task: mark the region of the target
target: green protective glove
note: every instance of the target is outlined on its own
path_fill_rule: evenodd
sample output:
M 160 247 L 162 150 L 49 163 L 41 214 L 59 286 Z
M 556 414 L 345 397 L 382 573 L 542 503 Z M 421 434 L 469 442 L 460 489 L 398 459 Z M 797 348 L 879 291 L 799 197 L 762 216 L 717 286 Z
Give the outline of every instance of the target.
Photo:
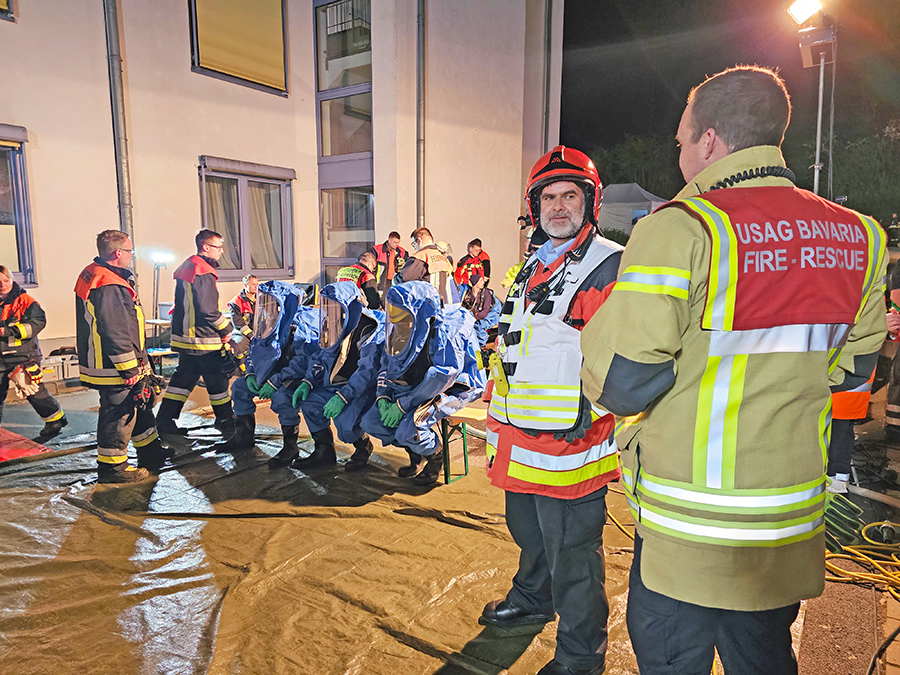
M 325 417 L 332 419 L 338 416 L 344 408 L 346 404 L 336 393 L 323 407 L 323 413 Z
M 382 399 L 377 399 L 376 403 L 380 414 L 383 418 L 386 410 L 390 407 L 391 403 L 387 399 L 381 398 Z
M 397 428 L 402 420 L 404 414 L 397 403 L 391 403 L 386 409 L 382 411 L 381 416 L 382 421 L 387 428 Z
M 300 401 L 305 401 L 311 389 L 309 382 L 301 382 L 301 383 L 294 392 L 292 398 L 292 404 L 294 408 L 298 408 Z
M 272 394 L 276 391 L 276 387 L 272 385 L 268 381 L 259 388 L 258 397 L 262 400 L 267 400 L 271 398 Z
M 255 374 L 250 373 L 245 379 L 248 388 L 253 394 L 258 395 L 259 393 L 259 386 Z

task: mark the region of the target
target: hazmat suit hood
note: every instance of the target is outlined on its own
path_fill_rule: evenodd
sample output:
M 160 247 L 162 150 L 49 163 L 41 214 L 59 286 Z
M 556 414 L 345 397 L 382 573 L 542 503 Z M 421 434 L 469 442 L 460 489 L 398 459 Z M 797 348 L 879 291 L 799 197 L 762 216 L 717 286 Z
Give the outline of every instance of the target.
M 302 319 L 297 326 L 295 318 L 306 296 L 305 291 L 296 285 L 276 280 L 261 283 L 258 288 L 255 317 L 254 334 L 250 349 L 250 358 L 257 380 L 262 383 L 268 379 L 287 346 L 293 341 L 292 333 L 299 328 L 306 330 L 310 328 Z M 318 313 L 316 312 L 314 332 L 317 339 L 318 333 Z
M 365 298 L 356 284 L 349 281 L 341 281 L 327 285 L 320 294 L 321 312 L 320 344 L 323 349 L 330 351 L 338 350 L 341 344 L 353 333 L 363 316 L 368 320 L 377 324 L 377 320 L 371 311 L 367 308 Z
M 431 284 L 421 281 L 413 281 L 390 287 L 385 297 L 387 378 L 393 380 L 400 379 L 427 345 L 432 328 L 442 322 L 441 299 L 437 291 Z

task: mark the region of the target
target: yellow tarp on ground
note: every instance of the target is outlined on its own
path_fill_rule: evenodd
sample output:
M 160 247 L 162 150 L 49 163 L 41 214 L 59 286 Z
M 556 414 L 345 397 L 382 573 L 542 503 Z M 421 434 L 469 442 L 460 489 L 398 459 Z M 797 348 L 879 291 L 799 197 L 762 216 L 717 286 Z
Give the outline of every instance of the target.
M 426 491 L 395 475 L 406 454 L 378 449 L 367 471 L 351 475 L 339 468 L 305 474 L 287 469 L 269 470 L 265 461 L 278 447 L 274 439 L 241 456 L 217 455 L 209 449 L 217 435 L 202 430 L 179 448 L 175 464 L 154 482 L 120 488 L 83 483 L 94 477 L 94 453 L 90 451 L 0 468 L 0 662 L 7 673 L 214 673 L 218 674 L 347 673 L 397 675 L 427 673 L 534 673 L 552 657 L 556 623 L 536 635 L 532 629 L 509 632 L 478 626 L 477 619 L 484 604 L 507 593 L 519 554 L 504 524 L 502 492 L 491 487 L 479 468 L 463 480 Z M 611 629 L 608 673 L 637 673 L 624 627 L 625 599 L 631 542 L 609 525 L 606 530 Z M 611 511 L 623 518 L 624 497 L 610 494 Z M 353 449 L 338 445 L 344 458 Z

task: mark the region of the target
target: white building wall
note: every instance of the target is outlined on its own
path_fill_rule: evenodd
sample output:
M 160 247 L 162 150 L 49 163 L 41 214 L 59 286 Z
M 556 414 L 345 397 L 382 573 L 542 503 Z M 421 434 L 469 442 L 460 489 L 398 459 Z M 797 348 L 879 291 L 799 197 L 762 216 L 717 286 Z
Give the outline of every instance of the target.
M 117 193 L 102 3 L 17 2 L 17 22 L 0 21 L 0 62 L 3 66 L 3 91 L 0 95 L 0 123 L 27 127 L 29 137 L 25 152 L 35 250 L 38 287 L 32 291 L 47 313 L 48 325 L 41 337 L 74 335 L 74 285 L 77 274 L 96 254 L 94 235 L 103 229 L 118 227 Z M 0 251 L 0 265 L 5 257 L 13 252 Z
M 198 156 L 206 155 L 292 168 L 296 281 L 313 281 L 321 271 L 315 110 L 315 65 L 312 0 L 288 0 L 289 97 L 285 98 L 192 72 L 188 14 L 185 0 L 119 0 L 134 224 L 141 295 L 149 311 L 152 289 L 151 252 L 167 251 L 176 259 L 162 274 L 160 300 L 172 298 L 171 271 L 193 251 L 193 236 L 201 225 Z M 524 174 L 539 154 L 541 126 L 533 121 L 544 92 L 525 83 L 541 79 L 543 43 L 543 0 L 428 0 L 426 163 L 426 225 L 461 257 L 470 238 L 481 237 L 494 262 L 496 286 L 506 269 L 520 258 L 516 218 L 521 212 Z M 4 94 L 0 99 L 0 123 L 24 126 L 30 131 L 26 152 L 39 286 L 33 291 L 50 318 L 43 340 L 74 335 L 72 286 L 79 270 L 95 256 L 94 237 L 99 230 L 118 227 L 116 182 L 102 3 L 19 3 L 16 23 L 0 22 L 0 62 L 4 63 Z M 416 0 L 373 0 L 373 123 L 376 242 L 383 241 L 389 231 L 399 230 L 405 243 L 416 224 Z M 223 302 L 240 287 L 238 282 L 222 284 Z

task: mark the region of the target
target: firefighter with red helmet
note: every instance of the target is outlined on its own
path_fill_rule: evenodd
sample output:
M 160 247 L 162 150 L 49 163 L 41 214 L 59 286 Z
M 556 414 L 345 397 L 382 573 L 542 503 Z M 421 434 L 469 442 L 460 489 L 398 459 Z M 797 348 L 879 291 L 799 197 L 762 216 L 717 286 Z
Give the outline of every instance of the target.
M 581 364 L 580 331 L 604 300 L 616 278 L 622 247 L 601 237 L 596 229 L 603 187 L 592 161 L 582 152 L 560 145 L 539 159 L 530 173 L 525 196 L 532 225 L 541 227 L 550 238 L 525 263 L 512 284 L 500 318 L 497 354 L 491 357 L 492 387 L 487 425 L 487 473 L 492 483 L 506 491 L 506 520 L 513 539 L 522 550 L 519 567 L 506 598 L 488 603 L 479 621 L 483 624 L 504 627 L 547 623 L 560 615 L 555 658 L 540 671 L 543 675 L 600 673 L 604 670 L 609 610 L 604 587 L 605 574 L 602 542 L 607 484 L 620 476 L 612 414 L 592 404 L 582 395 L 579 374 Z

